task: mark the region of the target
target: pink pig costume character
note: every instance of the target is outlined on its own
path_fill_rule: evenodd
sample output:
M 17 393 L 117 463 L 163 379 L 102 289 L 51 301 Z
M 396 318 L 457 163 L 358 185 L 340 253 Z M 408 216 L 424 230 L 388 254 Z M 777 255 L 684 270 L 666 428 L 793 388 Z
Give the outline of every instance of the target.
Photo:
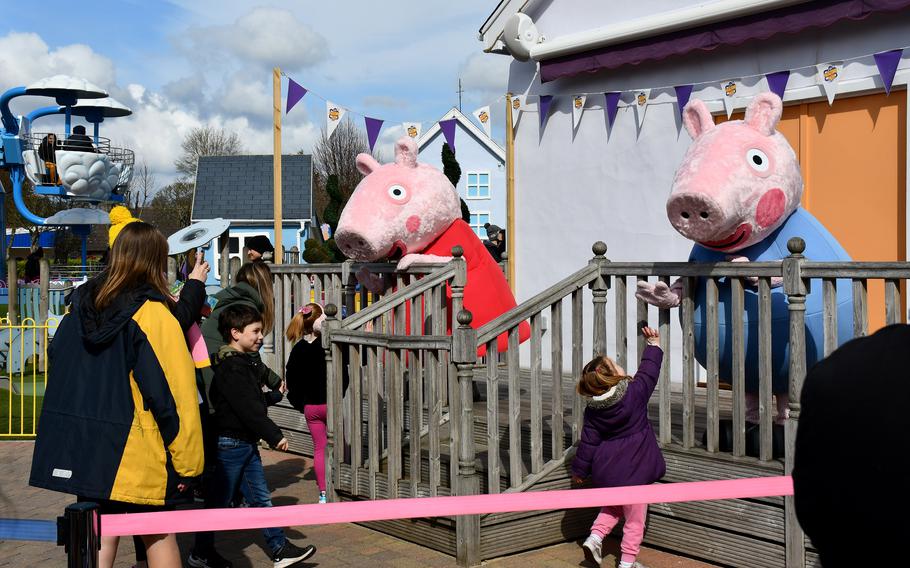
M 452 246 L 462 246 L 467 267 L 467 278 L 462 305 L 473 314 L 472 327 L 478 328 L 516 306 L 516 302 L 501 270 L 471 228 L 462 219 L 458 194 L 446 176 L 436 168 L 417 162 L 417 145 L 410 137 L 398 139 L 395 148 L 395 162 L 381 165 L 369 154 L 358 154 L 356 161 L 359 171 L 366 176 L 358 185 L 341 214 L 336 233 L 336 243 L 347 257 L 361 261 L 374 261 L 381 258 L 402 255 L 397 268 L 403 270 L 416 263 L 441 263 L 450 261 Z M 524 321 L 519 328 L 519 339 L 524 342 L 530 335 L 530 328 Z M 507 338 L 504 334 L 498 338 L 497 347 L 500 352 L 507 351 Z M 478 349 L 479 357 L 485 353 L 485 345 Z M 451 290 L 447 292 L 451 301 Z
M 805 257 L 815 261 L 843 261 L 851 259 L 834 237 L 810 214 L 799 206 L 804 184 L 795 154 L 784 136 L 775 130 L 782 113 L 782 100 L 772 92 L 754 96 L 743 119 L 716 125 L 702 100 L 693 100 L 684 108 L 683 122 L 693 141 L 675 177 L 667 205 L 667 214 L 672 225 L 679 233 L 695 242 L 689 260 L 698 262 L 779 260 L 788 255 L 787 240 L 799 236 L 806 242 Z M 789 317 L 786 297 L 779 278 L 773 278 L 771 295 L 772 327 L 772 386 L 777 400 L 778 424 L 787 416 L 789 376 Z M 758 423 L 758 308 L 757 287 L 746 286 L 744 290 L 746 363 L 746 421 Z M 806 302 L 806 330 L 807 366 L 811 367 L 823 354 L 823 317 L 821 283 L 812 280 Z M 719 301 L 719 358 L 721 378 L 732 378 L 732 325 L 727 320 L 731 307 L 730 279 L 720 279 L 718 283 Z M 679 306 L 682 293 L 682 281 L 670 285 L 639 282 L 636 297 L 664 309 Z M 837 280 L 838 337 L 840 343 L 852 337 L 852 292 L 849 280 Z M 696 358 L 703 366 L 706 362 L 705 281 L 700 278 L 695 290 L 695 320 Z

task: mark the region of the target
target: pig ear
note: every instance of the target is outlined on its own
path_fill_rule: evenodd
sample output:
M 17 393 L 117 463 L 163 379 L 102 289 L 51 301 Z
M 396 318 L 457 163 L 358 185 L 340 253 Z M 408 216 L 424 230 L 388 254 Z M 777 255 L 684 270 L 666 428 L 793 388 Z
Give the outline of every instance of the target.
M 406 136 L 399 139 L 395 145 L 395 160 L 398 165 L 409 167 L 416 168 L 417 164 L 417 157 L 418 151 L 416 142 L 410 137 Z
M 370 154 L 362 153 L 356 157 L 356 166 L 359 172 L 364 175 L 368 175 L 380 167 L 379 162 L 374 159 Z
M 767 136 L 769 136 L 773 134 L 782 114 L 782 102 L 779 96 L 773 93 L 767 92 L 755 96 L 746 109 L 744 122 L 754 129 Z
M 683 122 L 686 129 L 694 140 L 715 126 L 713 119 L 704 102 L 699 99 L 693 99 L 685 107 L 683 113 Z

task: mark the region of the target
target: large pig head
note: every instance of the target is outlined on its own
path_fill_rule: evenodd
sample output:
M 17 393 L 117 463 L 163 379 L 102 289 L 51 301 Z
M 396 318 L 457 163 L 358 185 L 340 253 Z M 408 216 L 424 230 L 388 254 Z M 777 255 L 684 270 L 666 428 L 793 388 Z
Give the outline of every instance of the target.
M 667 204 L 667 213 L 672 226 L 684 236 L 707 248 L 725 252 L 738 251 L 762 240 L 781 225 L 800 204 L 803 185 L 796 156 L 784 136 L 774 129 L 782 114 L 782 102 L 776 94 L 764 93 L 756 96 L 748 106 L 744 119 L 715 125 L 703 101 L 693 100 L 685 107 L 683 118 L 685 127 L 694 140 L 677 172 Z
M 336 243 L 347 257 L 360 261 L 372 261 L 387 257 L 397 257 L 412 253 L 418 253 L 445 231 L 461 215 L 460 202 L 455 189 L 445 175 L 438 169 L 417 162 L 417 144 L 409 137 L 402 137 L 395 144 L 395 163 L 380 165 L 370 154 L 359 154 L 356 159 L 358 170 L 366 176 L 358 185 L 342 212 L 336 231 Z

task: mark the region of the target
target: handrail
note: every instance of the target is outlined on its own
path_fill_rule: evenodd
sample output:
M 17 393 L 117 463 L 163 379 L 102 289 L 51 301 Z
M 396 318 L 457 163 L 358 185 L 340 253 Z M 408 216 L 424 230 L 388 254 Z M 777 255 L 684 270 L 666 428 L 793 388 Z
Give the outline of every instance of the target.
M 368 346 L 382 347 L 390 349 L 410 349 L 417 350 L 421 349 L 434 350 L 451 350 L 452 342 L 452 337 L 447 335 L 403 336 L 391 336 L 355 330 L 344 330 L 339 328 L 332 331 L 330 335 L 330 342 L 335 343 L 354 344 Z
M 321 263 L 305 264 L 294 264 L 270 265 L 271 274 L 340 274 L 345 263 Z M 351 263 L 351 272 L 356 271 L 365 266 L 371 273 L 393 274 L 397 272 L 395 263 Z M 405 273 L 414 274 L 429 274 L 444 264 L 418 264 L 410 267 Z
M 450 263 L 445 265 L 418 281 L 398 290 L 392 294 L 384 297 L 379 301 L 349 317 L 342 321 L 341 328 L 350 329 L 359 327 L 382 314 L 425 292 L 431 288 L 447 281 L 455 275 L 455 265 Z
M 477 330 L 477 346 L 483 345 L 497 337 L 505 331 L 512 328 L 556 301 L 562 298 L 575 289 L 588 284 L 599 276 L 599 267 L 595 264 L 590 264 L 549 288 L 527 300 L 518 306 L 485 324 Z
M 662 276 L 741 277 L 768 277 L 781 276 L 781 260 L 770 262 L 684 262 L 610 262 L 601 264 L 601 274 L 605 276 L 623 276 L 627 275 Z M 899 278 L 910 277 L 910 262 L 874 262 L 834 261 L 814 262 L 806 260 L 801 266 L 805 277 L 886 278 Z M 826 274 L 826 272 L 836 272 L 836 274 Z

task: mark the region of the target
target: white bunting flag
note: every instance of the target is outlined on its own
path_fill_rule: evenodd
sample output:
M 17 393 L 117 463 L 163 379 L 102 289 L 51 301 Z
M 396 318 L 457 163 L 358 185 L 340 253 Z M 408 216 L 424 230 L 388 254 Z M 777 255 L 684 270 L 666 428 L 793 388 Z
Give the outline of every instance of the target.
M 343 107 L 327 100 L 326 103 L 326 122 L 327 138 L 331 138 L 334 132 L 344 115 L 346 111 Z
M 644 90 L 639 90 L 634 93 L 634 105 L 638 128 L 641 129 L 643 124 L 644 119 L 647 108 L 649 102 L 651 89 L 642 89 Z
M 480 123 L 485 132 L 488 137 L 491 137 L 491 123 L 490 106 L 488 105 L 476 109 L 472 114 L 476 120 Z
M 832 104 L 837 93 L 839 81 L 843 72 L 843 62 L 831 62 L 817 65 L 819 79 L 827 96 L 830 105 Z
M 421 132 L 421 126 L 422 126 L 420 122 L 406 122 L 402 124 L 406 135 L 416 140 L 420 138 Z
M 577 129 L 582 116 L 587 96 L 583 94 L 573 96 L 572 101 L 573 130 Z
M 731 79 L 721 83 L 721 91 L 723 98 L 724 106 L 728 119 L 730 118 L 734 110 L 739 99 L 737 92 L 742 79 Z
M 519 95 L 513 97 L 511 102 L 512 106 L 512 124 L 513 130 L 518 122 L 520 115 L 524 108 L 526 103 L 526 95 Z

